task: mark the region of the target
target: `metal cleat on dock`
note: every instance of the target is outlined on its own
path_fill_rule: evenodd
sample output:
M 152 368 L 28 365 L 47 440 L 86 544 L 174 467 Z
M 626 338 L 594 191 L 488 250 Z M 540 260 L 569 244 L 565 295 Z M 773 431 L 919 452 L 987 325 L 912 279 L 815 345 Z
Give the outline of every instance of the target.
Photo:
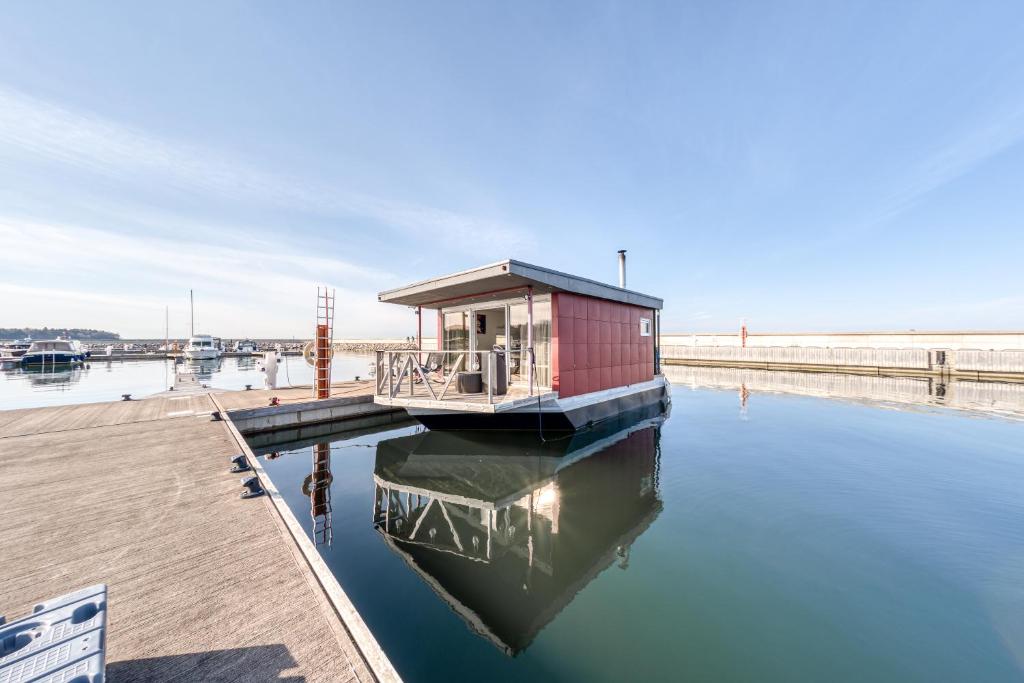
M 220 412 L 218 411 L 212 411 L 211 414 L 211 421 L 222 421 L 222 417 Z
M 232 465 L 231 473 L 236 473 L 248 471 L 251 469 L 248 465 L 245 454 L 239 454 L 229 458 Z
M 241 483 L 245 490 L 240 495 L 241 498 L 246 499 L 260 496 L 264 494 L 264 491 L 261 486 L 258 477 L 255 476 L 241 477 Z

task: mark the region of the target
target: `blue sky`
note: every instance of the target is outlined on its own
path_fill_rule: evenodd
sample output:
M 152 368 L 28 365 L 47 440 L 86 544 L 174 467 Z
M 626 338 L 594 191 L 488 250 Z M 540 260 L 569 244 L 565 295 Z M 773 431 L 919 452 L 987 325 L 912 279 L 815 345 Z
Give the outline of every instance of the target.
M 605 281 L 616 280 L 616 249 L 630 250 L 630 287 L 665 298 L 665 331 L 733 331 L 742 317 L 756 331 L 880 329 L 1023 328 L 1024 307 L 1020 268 L 1024 239 L 1024 5 L 1018 2 L 536 3 L 124 3 L 4 3 L 0 16 L 0 326 L 53 325 L 109 328 L 128 336 L 163 336 L 164 306 L 171 306 L 171 335 L 187 333 L 187 291 L 195 288 L 200 328 L 226 336 L 309 336 L 318 282 L 338 287 L 338 337 L 400 336 L 414 332 L 410 311 L 375 303 L 377 290 L 511 256 Z

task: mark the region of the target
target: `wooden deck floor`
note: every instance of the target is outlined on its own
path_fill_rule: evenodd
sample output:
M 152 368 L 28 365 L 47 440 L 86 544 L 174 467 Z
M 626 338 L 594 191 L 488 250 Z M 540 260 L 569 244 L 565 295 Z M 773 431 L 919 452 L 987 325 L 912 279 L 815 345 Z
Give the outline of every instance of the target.
M 98 582 L 109 586 L 108 676 L 110 681 L 373 681 L 373 677 L 340 621 L 331 610 L 267 498 L 240 500 L 239 475 L 229 473 L 227 458 L 238 451 L 224 423 L 211 421 L 212 400 L 203 394 L 122 402 L 0 412 L 0 613 L 12 620 L 29 612 L 33 603 Z

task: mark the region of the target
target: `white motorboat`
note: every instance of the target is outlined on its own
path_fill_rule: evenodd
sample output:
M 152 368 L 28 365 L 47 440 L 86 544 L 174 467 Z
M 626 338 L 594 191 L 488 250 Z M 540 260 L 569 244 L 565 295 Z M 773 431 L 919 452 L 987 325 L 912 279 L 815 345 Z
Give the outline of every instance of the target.
M 223 350 L 220 340 L 209 335 L 193 335 L 189 340 L 184 351 L 185 356 L 190 360 L 199 360 L 216 359 L 221 357 Z
M 256 342 L 250 339 L 236 341 L 234 345 L 234 351 L 241 353 L 256 353 L 258 350 L 258 346 Z

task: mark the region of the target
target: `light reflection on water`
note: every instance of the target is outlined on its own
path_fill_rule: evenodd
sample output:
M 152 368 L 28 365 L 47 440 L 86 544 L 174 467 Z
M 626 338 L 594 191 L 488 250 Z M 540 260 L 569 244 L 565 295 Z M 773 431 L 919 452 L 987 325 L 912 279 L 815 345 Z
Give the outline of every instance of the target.
M 82 366 L 58 366 L 52 369 L 18 368 L 0 370 L 0 410 L 119 400 L 125 392 L 138 399 L 164 390 L 173 384 L 174 364 L 168 360 L 107 360 L 100 357 L 91 359 Z M 264 387 L 264 377 L 256 358 L 228 357 L 214 360 L 185 362 L 184 367 L 194 370 L 201 382 L 215 388 L 242 390 L 247 383 L 256 388 Z M 357 376 L 365 377 L 373 357 L 365 354 L 345 353 L 335 355 L 332 365 L 332 380 L 337 381 L 349 380 Z M 277 379 L 279 387 L 311 384 L 313 375 L 312 370 L 301 357 L 289 356 L 279 367 Z
M 969 394 L 949 385 L 941 397 L 917 384 L 790 373 L 693 372 L 687 367 L 676 375 L 671 419 L 638 416 L 546 444 L 531 434 L 430 433 L 416 426 L 358 435 L 331 436 L 311 431 L 307 440 L 274 445 L 262 436 L 259 448 L 269 474 L 405 680 L 570 681 L 691 680 L 707 681 L 1020 680 L 1024 675 L 1024 600 L 1019 584 L 1024 569 L 1024 453 L 1018 421 L 931 407 Z M 971 386 L 970 405 L 1010 409 L 1014 391 Z

